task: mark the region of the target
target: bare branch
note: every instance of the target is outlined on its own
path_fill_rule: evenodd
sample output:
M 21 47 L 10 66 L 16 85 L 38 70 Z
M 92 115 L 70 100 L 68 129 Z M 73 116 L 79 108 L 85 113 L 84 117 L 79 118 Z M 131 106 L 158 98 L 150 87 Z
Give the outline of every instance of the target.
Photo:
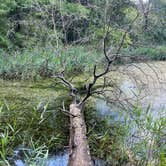
M 109 57 L 107 54 L 106 47 L 106 39 L 108 35 L 109 31 L 107 29 L 106 35 L 104 37 L 104 48 L 103 46 L 104 51 L 104 55 L 106 59 L 107 63 L 107 65 L 103 72 L 102 72 L 98 74 L 96 72 L 97 68 L 96 64 L 94 67 L 93 76 L 93 81 L 90 83 L 89 84 L 87 88 L 87 92 L 83 99 L 82 100 L 79 104 L 80 106 L 84 104 L 87 99 L 92 95 L 92 89 L 95 84 L 97 80 L 108 73 L 109 73 L 111 64 L 117 59 L 120 51 L 124 43 L 124 41 L 128 31 L 132 28 L 131 27 L 135 21 L 138 17 L 138 12 L 137 15 L 130 25 L 126 30 L 123 35 L 119 44 L 119 48 L 118 46 L 116 53 L 110 58 Z
M 76 103 L 76 96 L 78 92 L 78 91 L 74 86 L 72 83 L 65 79 L 64 74 L 63 76 L 63 72 L 62 71 L 61 75 L 57 75 L 56 77 L 56 75 L 51 77 L 56 78 L 57 78 L 61 80 L 62 82 L 60 83 L 62 83 L 67 87 L 68 87 L 71 92 L 71 94 L 70 94 L 73 98 L 73 103 Z
M 76 116 L 65 109 L 64 100 L 62 106 L 63 108 L 59 110 L 61 111 L 65 114 L 69 116 L 76 117 Z

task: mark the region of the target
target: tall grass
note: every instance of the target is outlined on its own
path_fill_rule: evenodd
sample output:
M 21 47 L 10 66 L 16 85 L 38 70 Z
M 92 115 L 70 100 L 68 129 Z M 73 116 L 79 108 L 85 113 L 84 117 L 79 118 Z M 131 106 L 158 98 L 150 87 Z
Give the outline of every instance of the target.
M 56 73 L 65 69 L 67 73 L 71 73 L 78 74 L 81 72 L 89 70 L 92 66 L 95 60 L 101 57 L 100 56 L 95 50 L 93 50 L 79 46 L 76 47 L 64 48 L 62 48 L 57 50 L 51 49 L 33 48 L 35 49 L 26 50 L 15 52 L 11 52 L 9 53 L 1 51 L 0 54 L 0 77 L 4 79 L 37 79 L 43 77 L 49 77 L 55 73 Z
M 13 104 L 8 105 L 6 102 L 0 104 L 0 162 L 12 162 L 12 157 L 16 148 L 21 146 L 23 150 L 25 158 L 26 158 L 27 162 L 31 162 L 33 158 L 35 161 L 37 158 L 43 158 L 47 151 L 52 152 L 59 149 L 63 149 L 68 143 L 68 120 L 66 120 L 66 116 L 61 113 L 60 111 L 56 110 L 51 110 L 45 105 L 38 108 L 26 108 L 23 106 L 19 107 Z M 30 149 L 27 152 L 27 148 Z
M 165 110 L 160 110 L 161 116 L 155 117 L 151 111 L 150 107 L 147 107 L 147 109 L 143 109 L 141 106 L 137 105 L 132 108 L 132 110 L 129 114 L 126 110 L 121 110 L 126 112 L 121 115 L 123 120 L 121 121 L 117 121 L 110 115 L 103 119 L 102 117 L 96 116 L 95 111 L 93 112 L 93 108 L 90 109 L 91 111 L 86 112 L 87 116 L 84 116 L 87 118 L 88 132 L 88 138 L 92 155 L 105 160 L 107 165 L 117 166 L 122 165 L 136 165 L 140 166 L 145 165 L 157 165 L 161 163 L 164 163 L 166 158 L 163 154 L 166 150 L 165 146 L 165 134 L 166 120 L 164 116 Z
M 151 60 L 166 60 L 166 46 L 164 45 L 160 46 L 148 47 L 144 46 L 142 47 L 132 48 L 131 50 L 125 49 L 122 50 L 123 54 L 132 55 L 134 58 L 134 56 L 139 58 L 139 57 Z
M 87 105 L 85 114 L 88 130 L 87 136 L 90 145 L 91 153 L 94 156 L 104 160 L 106 164 L 115 166 L 118 165 L 123 165 L 127 163 L 135 165 L 159 164 L 162 165 L 165 161 L 164 150 L 164 139 L 165 119 L 164 117 L 160 117 L 155 120 L 150 112 L 150 107 L 146 110 L 144 110 L 140 107 L 136 106 L 131 112 L 132 118 L 127 114 L 123 121 L 115 121 L 113 117 L 109 116 L 107 118 L 103 118 L 97 115 L 93 106 Z M 56 150 L 61 150 L 68 145 L 69 134 L 68 131 L 69 125 L 65 115 L 58 111 L 50 109 L 48 104 L 39 107 L 29 108 L 19 107 L 15 105 L 9 105 L 6 103 L 0 103 L 0 165 L 12 165 L 13 160 L 18 159 L 13 154 L 17 147 L 22 154 L 19 154 L 27 165 L 42 165 L 44 166 L 50 152 Z

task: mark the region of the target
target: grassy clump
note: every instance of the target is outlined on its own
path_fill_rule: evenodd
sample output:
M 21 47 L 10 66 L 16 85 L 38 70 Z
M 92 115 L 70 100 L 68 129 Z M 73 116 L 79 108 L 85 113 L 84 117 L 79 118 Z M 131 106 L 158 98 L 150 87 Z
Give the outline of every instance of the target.
M 132 111 L 129 116 L 126 111 L 120 116 L 124 119 L 120 121 L 116 121 L 112 115 L 108 116 L 104 118 L 96 114 L 94 107 L 89 107 L 86 111 L 86 119 L 88 130 L 88 138 L 91 151 L 92 155 L 101 159 L 105 161 L 106 165 L 110 165 L 114 166 L 131 164 L 129 165 L 150 165 L 162 163 L 165 161 L 165 157 L 162 155 L 165 150 L 164 143 L 165 120 L 166 120 L 163 116 L 154 119 L 151 111 L 149 106 L 146 110 L 138 106 L 133 107 Z
M 92 66 L 94 61 L 99 58 L 99 56 L 95 50 L 93 50 L 79 46 L 76 47 L 64 48 L 58 50 L 50 49 L 45 48 L 45 49 L 40 48 L 36 48 L 28 50 L 25 50 L 17 52 L 11 52 L 9 53 L 1 51 L 0 54 L 0 77 L 4 79 L 10 79 L 35 80 L 42 77 L 49 77 L 55 73 L 59 72 L 65 65 L 65 69 L 67 73 L 72 73 L 77 74 L 84 71 L 89 70 Z
M 88 105 L 88 109 L 86 109 L 85 116 L 87 124 L 88 132 L 88 139 L 90 147 L 91 153 L 91 155 L 103 160 L 103 162 L 104 160 L 106 165 L 121 165 L 127 162 L 128 160 L 127 154 L 125 150 L 125 147 L 124 142 L 127 135 L 128 128 L 127 127 L 123 122 L 116 122 L 114 118 L 112 116 L 108 116 L 105 118 L 100 115 L 96 112 L 95 106 L 92 106 Z
M 164 46 L 156 46 L 154 47 L 141 47 L 135 48 L 131 50 L 124 49 L 123 52 L 124 54 L 131 55 L 134 57 L 134 56 L 138 57 L 138 56 L 146 59 L 155 60 L 166 60 L 166 47 Z
M 36 149 L 40 147 L 45 147 L 49 152 L 62 149 L 68 145 L 68 121 L 65 115 L 60 112 L 61 111 L 50 109 L 48 104 L 35 108 L 30 108 L 19 107 L 15 105 L 9 105 L 6 103 L 1 103 L 0 108 L 1 108 L 0 117 L 0 131 L 1 135 L 0 136 L 0 153 L 1 159 L 6 160 L 13 155 L 14 149 L 20 146 L 30 149 Z

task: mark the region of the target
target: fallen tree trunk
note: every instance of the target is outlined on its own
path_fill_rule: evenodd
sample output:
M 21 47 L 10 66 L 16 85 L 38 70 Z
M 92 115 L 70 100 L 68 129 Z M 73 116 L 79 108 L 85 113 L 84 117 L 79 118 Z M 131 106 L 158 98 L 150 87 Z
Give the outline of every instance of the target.
M 68 166 L 93 166 L 91 158 L 88 144 L 86 134 L 86 127 L 83 115 L 81 111 L 83 109 L 77 106 L 79 105 L 75 104 L 71 104 L 70 107 L 70 133 L 69 150 L 69 155 Z

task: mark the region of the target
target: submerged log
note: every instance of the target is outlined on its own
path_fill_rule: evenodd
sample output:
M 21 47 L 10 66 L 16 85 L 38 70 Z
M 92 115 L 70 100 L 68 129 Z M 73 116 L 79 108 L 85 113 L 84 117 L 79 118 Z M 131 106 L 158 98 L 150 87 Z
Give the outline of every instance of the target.
M 89 146 L 87 141 L 86 132 L 86 127 L 83 114 L 81 113 L 82 108 L 78 107 L 77 104 L 71 104 L 70 107 L 70 114 L 71 112 L 70 119 L 70 133 L 69 150 L 69 157 L 68 166 L 93 166 L 90 154 Z

